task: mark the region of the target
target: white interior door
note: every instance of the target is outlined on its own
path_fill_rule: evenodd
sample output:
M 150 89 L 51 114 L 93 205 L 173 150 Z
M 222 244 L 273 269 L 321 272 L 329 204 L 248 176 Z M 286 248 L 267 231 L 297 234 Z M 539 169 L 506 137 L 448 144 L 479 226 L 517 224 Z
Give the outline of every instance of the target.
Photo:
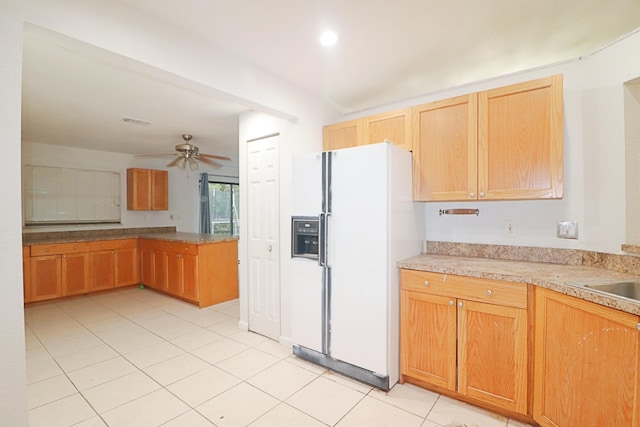
M 266 336 L 278 341 L 280 334 L 280 291 L 279 250 L 279 138 L 277 135 L 248 142 L 248 226 L 248 284 L 249 330 Z

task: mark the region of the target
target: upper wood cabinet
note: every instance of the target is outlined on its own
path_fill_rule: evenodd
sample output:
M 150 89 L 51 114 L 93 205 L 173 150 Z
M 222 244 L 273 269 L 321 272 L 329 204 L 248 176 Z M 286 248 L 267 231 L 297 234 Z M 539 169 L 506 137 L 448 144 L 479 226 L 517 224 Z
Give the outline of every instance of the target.
M 450 200 L 466 200 L 475 197 L 477 182 L 477 94 L 472 94 L 416 106 L 413 110 L 414 137 L 413 150 L 414 165 L 413 170 L 413 182 L 414 200 L 421 201 Z
M 329 125 L 323 127 L 323 149 L 326 151 L 357 146 L 363 144 L 364 137 L 363 133 L 364 129 L 364 122 L 362 118 Z
M 623 312 L 549 290 L 535 287 L 535 346 L 534 419 L 542 426 L 600 426 L 637 427 L 640 423 L 640 342 L 638 330 L 638 316 Z
M 381 142 L 387 140 L 409 151 L 412 151 L 412 109 L 410 108 L 403 109 L 370 116 L 364 118 L 364 144 L 372 144 Z
M 414 199 L 418 201 L 476 200 L 504 200 L 561 198 L 563 194 L 563 97 L 562 74 L 550 77 L 413 107 Z
M 378 143 L 387 140 L 411 152 L 412 146 L 412 108 L 406 108 L 344 122 L 328 125 L 323 128 L 323 147 L 325 151 Z
M 163 170 L 156 170 L 132 168 L 127 170 L 127 210 L 168 210 L 168 172 Z

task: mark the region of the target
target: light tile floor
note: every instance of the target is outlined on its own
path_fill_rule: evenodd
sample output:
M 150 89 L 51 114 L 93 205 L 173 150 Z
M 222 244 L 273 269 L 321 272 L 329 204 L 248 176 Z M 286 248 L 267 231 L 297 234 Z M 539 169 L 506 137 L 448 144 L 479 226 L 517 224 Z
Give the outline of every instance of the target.
M 29 418 L 30 426 L 171 426 L 196 427 L 200 426 L 305 427 L 326 426 L 353 427 L 437 427 L 442 426 L 495 427 L 522 427 L 526 425 L 410 385 L 396 385 L 388 394 L 291 356 L 290 349 L 259 335 L 238 329 L 239 305 L 237 300 L 202 309 L 147 289 L 129 288 L 111 292 L 31 306 L 25 309 Z

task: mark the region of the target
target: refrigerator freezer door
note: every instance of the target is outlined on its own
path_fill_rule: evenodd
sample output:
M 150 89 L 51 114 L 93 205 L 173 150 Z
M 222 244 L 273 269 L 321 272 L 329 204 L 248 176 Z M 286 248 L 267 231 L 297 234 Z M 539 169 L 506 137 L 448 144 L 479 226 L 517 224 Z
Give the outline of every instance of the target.
M 322 313 L 323 269 L 319 267 L 317 261 L 303 258 L 292 258 L 291 263 L 291 335 L 293 343 L 300 345 L 318 352 L 322 352 L 323 346 Z
M 322 210 L 322 160 L 321 153 L 308 153 L 294 156 L 293 161 L 292 178 L 292 214 L 296 216 L 318 216 Z
M 329 223 L 328 252 L 328 262 L 331 267 L 330 344 L 330 353 L 332 357 L 386 376 L 389 370 L 388 341 L 389 328 L 388 267 L 388 244 L 389 196 L 388 177 L 389 163 L 389 144 L 375 144 L 333 152 L 332 194 L 333 210 Z
M 299 258 L 292 258 L 290 263 L 291 267 L 291 338 L 294 343 L 316 351 L 321 351 L 323 335 L 322 326 L 323 315 L 322 310 L 323 282 L 323 268 L 319 266 L 318 260 Z M 322 162 L 321 153 L 300 154 L 293 158 L 292 181 L 292 213 L 297 216 L 313 216 L 318 217 L 322 208 Z

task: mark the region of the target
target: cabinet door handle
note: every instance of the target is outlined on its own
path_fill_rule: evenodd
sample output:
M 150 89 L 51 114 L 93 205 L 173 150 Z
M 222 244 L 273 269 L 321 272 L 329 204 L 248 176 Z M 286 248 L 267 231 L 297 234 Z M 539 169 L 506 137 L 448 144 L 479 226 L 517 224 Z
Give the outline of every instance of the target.
M 453 306 L 454 305 L 454 301 L 452 300 L 449 301 L 449 306 Z
M 480 192 L 479 195 L 480 198 L 483 198 L 484 196 L 484 192 Z
M 111 253 L 114 254 L 115 254 L 115 250 L 112 250 Z
M 459 301 L 458 303 L 458 307 L 463 307 L 463 305 L 462 301 Z
M 474 192 L 473 192 L 469 194 L 469 198 L 474 199 L 476 198 L 474 197 L 476 197 Z
M 429 286 L 429 281 L 427 280 L 424 281 L 424 286 Z
M 45 248 L 45 252 L 49 252 L 51 250 L 49 248 Z
M 492 296 L 493 293 L 492 290 L 487 290 L 486 292 L 487 296 Z

